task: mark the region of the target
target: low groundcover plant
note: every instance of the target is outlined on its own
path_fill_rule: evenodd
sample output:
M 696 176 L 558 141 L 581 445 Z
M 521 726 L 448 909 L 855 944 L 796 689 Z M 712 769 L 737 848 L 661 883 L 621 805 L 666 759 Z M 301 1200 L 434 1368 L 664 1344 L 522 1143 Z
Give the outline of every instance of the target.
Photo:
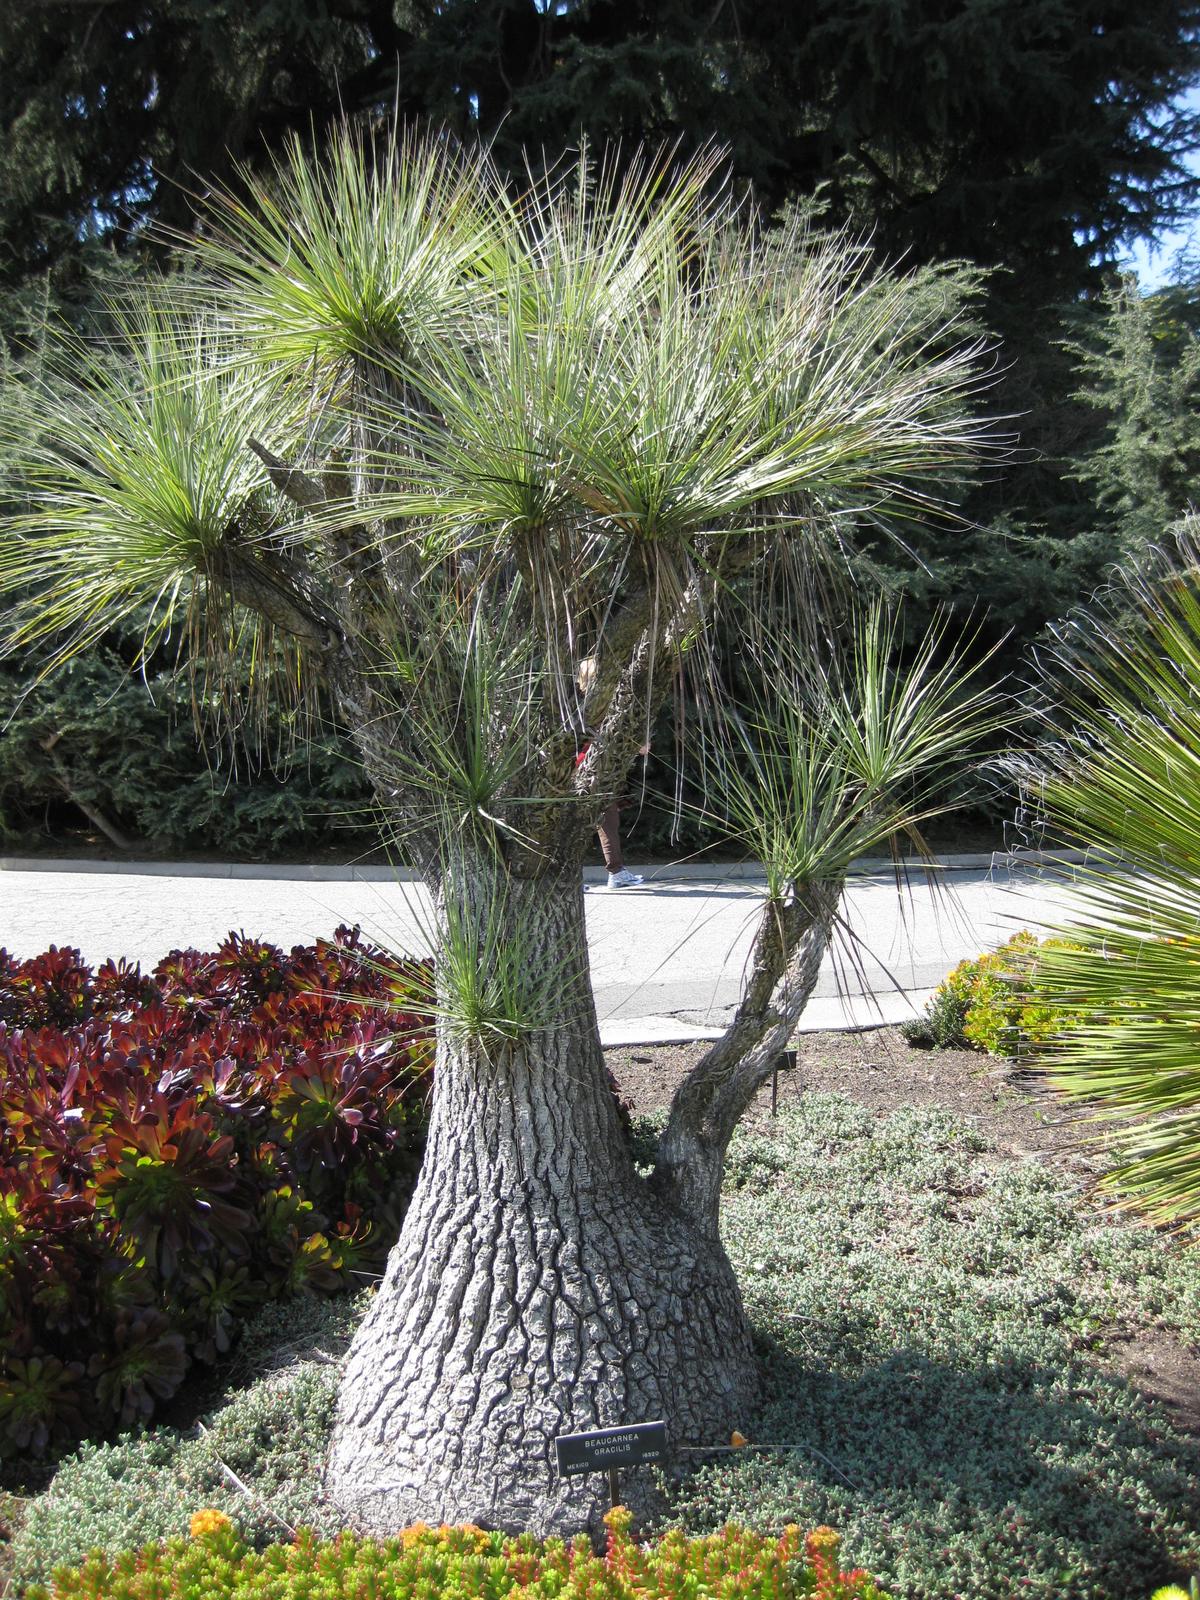
M 909 1600 L 1142 1600 L 1159 1584 L 1200 1568 L 1200 1448 L 1166 1413 L 1124 1382 L 1113 1368 L 1124 1341 L 1141 1330 L 1192 1348 L 1200 1328 L 1200 1282 L 1193 1256 L 1083 1200 L 1072 1174 L 1003 1153 L 974 1121 L 938 1108 L 903 1108 L 884 1116 L 835 1095 L 809 1092 L 765 1130 L 739 1135 L 731 1157 L 725 1208 L 725 1234 L 767 1366 L 763 1405 L 744 1427 L 757 1448 L 721 1451 L 671 1492 L 673 1518 L 694 1533 L 733 1522 L 772 1532 L 787 1522 L 837 1526 L 850 1552 L 892 1592 Z
M 1110 1370 L 1111 1355 L 1138 1329 L 1194 1346 L 1200 1326 L 1200 1282 L 1193 1259 L 1155 1234 L 1081 1202 L 1071 1176 L 1004 1156 L 975 1123 L 935 1107 L 881 1115 L 834 1095 L 807 1093 L 768 1126 L 735 1140 L 726 1189 L 726 1237 L 768 1369 L 763 1405 L 741 1421 L 751 1445 L 693 1457 L 710 1464 L 670 1488 L 670 1519 L 692 1536 L 736 1523 L 774 1539 L 787 1524 L 835 1526 L 844 1537 L 845 1566 L 861 1565 L 904 1600 L 1144 1600 L 1157 1586 L 1200 1569 L 1200 1446 Z M 110 1445 L 89 1446 L 62 1464 L 48 1489 L 29 1503 L 11 1554 L 17 1594 L 102 1547 L 111 1566 L 124 1551 L 183 1536 L 196 1509 L 221 1509 L 246 1545 L 264 1550 L 304 1524 L 332 1538 L 346 1521 L 320 1491 L 340 1356 L 368 1298 L 306 1296 L 267 1307 L 244 1334 L 236 1359 L 247 1387 L 230 1393 L 195 1438 L 156 1428 Z
M 190 1540 L 176 1539 L 111 1559 L 96 1555 L 76 1569 L 59 1569 L 49 1588 L 37 1585 L 27 1591 L 27 1600 L 270 1600 L 388 1600 L 395 1596 L 460 1597 L 499 1600 L 511 1594 L 523 1600 L 709 1600 L 785 1600 L 808 1595 L 824 1600 L 888 1600 L 864 1570 L 840 1571 L 837 1559 L 839 1536 L 829 1528 L 817 1528 L 806 1537 L 791 1524 L 777 1538 L 731 1526 L 707 1537 L 691 1538 L 676 1529 L 643 1546 L 630 1537 L 630 1513 L 619 1506 L 607 1515 L 608 1542 L 601 1556 L 582 1535 L 570 1543 L 484 1531 L 471 1525 L 433 1528 L 418 1524 L 383 1542 L 347 1534 L 327 1542 L 302 1529 L 294 1541 L 254 1552 L 241 1543 L 227 1516 L 206 1507 L 192 1515 Z

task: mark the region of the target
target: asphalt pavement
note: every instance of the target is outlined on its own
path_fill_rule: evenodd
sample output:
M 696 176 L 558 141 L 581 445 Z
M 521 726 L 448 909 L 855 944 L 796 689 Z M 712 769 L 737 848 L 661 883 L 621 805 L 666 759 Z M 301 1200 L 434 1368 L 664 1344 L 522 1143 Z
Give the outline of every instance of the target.
M 76 945 L 90 962 L 121 955 L 149 966 L 174 947 L 211 947 L 232 929 L 289 946 L 331 933 L 339 923 L 360 924 L 367 936 L 394 950 L 418 954 L 428 950 L 429 905 L 424 889 L 384 868 L 264 867 L 199 864 L 60 862 L 0 858 L 0 943 L 15 955 L 29 956 L 54 943 Z M 844 900 L 839 945 L 826 959 L 802 1028 L 867 1027 L 911 1017 L 957 960 L 995 946 L 1021 927 L 1044 929 L 1062 921 L 1070 906 L 1061 866 L 999 856 L 948 858 L 938 872 L 936 890 L 918 877 L 898 886 L 894 873 L 881 863 L 854 874 Z M 648 867 L 641 887 L 610 892 L 594 871 L 584 874 L 591 974 L 605 1043 L 634 1043 L 698 1037 L 720 1027 L 735 1004 L 766 885 L 753 867 Z

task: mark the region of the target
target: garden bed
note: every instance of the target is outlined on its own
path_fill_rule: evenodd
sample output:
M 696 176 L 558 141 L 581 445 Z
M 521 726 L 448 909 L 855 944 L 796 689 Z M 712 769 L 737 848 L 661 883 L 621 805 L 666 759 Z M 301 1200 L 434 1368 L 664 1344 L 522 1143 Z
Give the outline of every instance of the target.
M 777 1117 L 767 1088 L 730 1150 L 724 1228 L 759 1341 L 765 1372 L 763 1403 L 741 1428 L 752 1448 L 697 1455 L 698 1472 L 666 1486 L 673 1518 L 696 1533 L 733 1521 L 774 1531 L 786 1523 L 834 1525 L 844 1536 L 845 1563 L 864 1566 L 902 1600 L 1145 1600 L 1156 1585 L 1200 1567 L 1200 1454 L 1192 1389 L 1200 1324 L 1200 1261 L 1085 1197 L 1091 1164 L 1053 1104 L 1003 1064 L 975 1053 L 912 1051 L 893 1030 L 805 1037 L 796 1073 L 780 1079 Z M 268 1543 L 303 1522 L 333 1533 L 339 1518 L 319 1497 L 319 1472 L 337 1380 L 337 1360 L 359 1308 L 308 1299 L 274 1307 L 244 1342 L 225 1405 L 187 1434 L 161 1429 L 110 1447 L 88 1447 L 65 1464 L 46 1493 L 29 1502 L 12 1556 L 25 1580 L 100 1543 L 114 1549 L 184 1532 L 195 1509 L 213 1505 L 232 1517 L 241 1537 Z M 636 1114 L 659 1113 L 699 1047 L 610 1050 L 608 1061 Z M 1161 1385 L 1133 1368 L 1154 1360 Z

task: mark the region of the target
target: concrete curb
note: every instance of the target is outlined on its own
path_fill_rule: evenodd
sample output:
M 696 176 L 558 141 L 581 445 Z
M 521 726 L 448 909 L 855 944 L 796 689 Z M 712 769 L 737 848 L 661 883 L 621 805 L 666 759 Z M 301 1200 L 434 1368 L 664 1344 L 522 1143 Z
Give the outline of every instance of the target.
M 816 997 L 810 1000 L 796 1027 L 796 1034 L 831 1031 L 866 1032 L 908 1021 L 921 1014 L 934 992 L 932 987 L 917 990 L 885 993 L 878 996 L 856 995 Z M 607 1048 L 692 1042 L 720 1038 L 725 1028 L 677 1014 L 651 1015 L 601 1020 L 599 1026 L 602 1047 Z
M 416 875 L 408 869 L 386 865 L 288 864 L 261 864 L 242 862 L 180 862 L 8 856 L 0 858 L 0 872 L 25 872 L 245 880 L 285 880 L 320 882 L 412 882 Z M 1077 864 L 1087 859 L 1080 851 L 997 851 L 989 853 L 953 853 L 935 859 L 934 865 L 942 872 L 1003 870 Z M 685 863 L 637 864 L 646 877 L 645 888 L 674 881 L 762 883 L 765 876 L 761 863 Z M 864 858 L 851 869 L 851 876 L 893 875 L 895 865 L 887 858 Z M 607 877 L 602 867 L 584 867 L 584 883 L 602 884 Z M 921 862 L 908 863 L 913 874 L 922 872 Z

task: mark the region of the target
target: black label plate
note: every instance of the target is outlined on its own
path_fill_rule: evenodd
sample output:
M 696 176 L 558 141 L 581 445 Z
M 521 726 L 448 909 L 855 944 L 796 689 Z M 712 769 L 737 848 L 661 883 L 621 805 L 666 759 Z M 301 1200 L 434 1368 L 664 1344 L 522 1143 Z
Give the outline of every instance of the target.
M 666 1458 L 667 1444 L 665 1422 L 658 1421 L 560 1436 L 555 1439 L 558 1470 L 563 1475 L 602 1471 L 617 1467 L 657 1462 Z

